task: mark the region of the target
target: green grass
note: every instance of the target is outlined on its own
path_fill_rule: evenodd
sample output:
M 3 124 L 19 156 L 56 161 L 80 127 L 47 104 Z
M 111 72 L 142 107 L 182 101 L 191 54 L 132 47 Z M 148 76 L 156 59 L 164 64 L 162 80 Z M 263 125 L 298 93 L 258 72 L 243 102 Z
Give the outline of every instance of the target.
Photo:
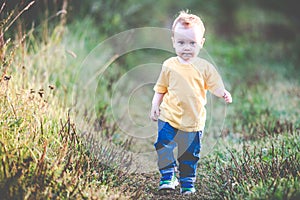
M 299 133 L 294 132 L 292 135 L 288 134 L 273 137 L 269 137 L 258 142 L 250 142 L 244 143 L 242 151 L 237 151 L 233 148 L 228 148 L 227 151 L 217 151 L 214 160 L 210 159 L 203 161 L 206 162 L 203 173 L 207 176 L 205 172 L 212 173 L 208 175 L 215 184 L 215 195 L 227 199 L 283 199 L 292 199 L 299 195 L 299 149 L 300 147 L 298 143 Z
M 1 165 L 1 183 L 0 185 L 2 197 L 7 199 L 14 198 L 33 198 L 42 199 L 55 197 L 66 198 L 88 198 L 89 196 L 97 194 L 104 197 L 108 196 L 106 189 L 105 183 L 110 181 L 105 177 L 101 178 L 101 173 L 107 173 L 108 167 L 102 167 L 94 156 L 90 156 L 86 148 L 83 144 L 82 139 L 78 137 L 74 123 L 62 112 L 57 111 L 54 107 L 46 103 L 44 99 L 38 94 L 30 94 L 30 90 L 19 90 L 9 87 L 2 91 L 1 96 Z M 9 83 L 3 82 L 1 86 L 5 84 L 13 85 L 15 80 L 10 80 Z M 100 174 L 91 172 L 101 170 Z M 95 191 L 86 190 L 90 187 Z M 109 170 L 114 173 L 114 170 Z M 54 99 L 47 99 L 49 101 Z
M 120 152 L 116 153 L 108 143 L 96 147 L 91 144 L 93 140 L 81 134 L 74 121 L 74 114 L 70 112 L 69 106 L 72 101 L 72 83 L 73 69 L 69 67 L 76 57 L 62 41 L 63 39 L 60 33 L 65 27 L 58 26 L 52 29 L 45 30 L 49 35 L 46 41 L 41 40 L 34 29 L 24 36 L 24 40 L 7 40 L 5 51 L 1 51 L 4 58 L 2 61 L 0 89 L 0 157 L 1 162 L 0 171 L 0 191 L 2 199 L 96 199 L 118 198 L 122 199 L 134 195 L 134 191 L 128 194 L 119 189 L 111 189 L 122 182 L 128 175 L 120 169 L 118 163 L 122 162 L 125 166 L 131 160 Z

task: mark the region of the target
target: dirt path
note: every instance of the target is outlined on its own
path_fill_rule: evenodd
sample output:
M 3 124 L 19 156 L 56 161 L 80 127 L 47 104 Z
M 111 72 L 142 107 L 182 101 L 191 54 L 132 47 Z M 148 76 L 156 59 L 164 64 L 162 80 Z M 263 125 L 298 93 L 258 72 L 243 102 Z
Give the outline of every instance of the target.
M 207 186 L 212 185 L 206 180 L 200 180 L 200 178 L 197 178 L 196 184 L 197 192 L 196 194 L 188 196 L 184 196 L 180 194 L 180 187 L 178 186 L 175 191 L 162 192 L 158 192 L 159 174 L 155 172 L 152 173 L 142 174 L 136 176 L 136 183 L 134 187 L 133 184 L 131 189 L 138 191 L 134 199 L 146 199 L 165 200 L 171 200 L 178 199 L 182 200 L 191 199 L 217 199 L 214 195 L 210 192 L 211 188 Z M 199 175 L 200 177 L 200 172 Z

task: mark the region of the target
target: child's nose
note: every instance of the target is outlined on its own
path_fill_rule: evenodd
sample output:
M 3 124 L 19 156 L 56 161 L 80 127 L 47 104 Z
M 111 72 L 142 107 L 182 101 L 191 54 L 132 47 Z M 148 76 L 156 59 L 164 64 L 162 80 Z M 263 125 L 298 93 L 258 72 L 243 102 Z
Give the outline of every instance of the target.
M 187 44 L 184 45 L 184 50 L 190 50 L 191 49 L 191 45 Z

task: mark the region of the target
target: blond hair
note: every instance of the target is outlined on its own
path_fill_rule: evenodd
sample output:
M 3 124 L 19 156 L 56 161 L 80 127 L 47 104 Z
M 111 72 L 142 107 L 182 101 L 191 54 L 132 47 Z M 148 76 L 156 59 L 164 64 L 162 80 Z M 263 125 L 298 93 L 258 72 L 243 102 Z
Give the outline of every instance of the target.
M 195 26 L 199 26 L 204 35 L 205 29 L 204 25 L 201 19 L 197 16 L 193 14 L 188 13 L 188 11 L 180 11 L 179 15 L 174 21 L 172 27 L 172 32 L 174 35 L 174 31 L 177 24 L 179 23 L 185 28 L 189 28 Z

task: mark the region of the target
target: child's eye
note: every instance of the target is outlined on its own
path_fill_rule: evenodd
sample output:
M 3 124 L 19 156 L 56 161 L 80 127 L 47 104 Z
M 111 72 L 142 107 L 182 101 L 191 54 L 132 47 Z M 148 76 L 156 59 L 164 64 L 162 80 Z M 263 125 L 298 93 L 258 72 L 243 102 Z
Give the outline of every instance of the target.
M 196 42 L 190 42 L 191 45 L 194 46 L 196 45 Z
M 185 43 L 182 41 L 178 41 L 179 46 L 180 45 L 183 45 Z

